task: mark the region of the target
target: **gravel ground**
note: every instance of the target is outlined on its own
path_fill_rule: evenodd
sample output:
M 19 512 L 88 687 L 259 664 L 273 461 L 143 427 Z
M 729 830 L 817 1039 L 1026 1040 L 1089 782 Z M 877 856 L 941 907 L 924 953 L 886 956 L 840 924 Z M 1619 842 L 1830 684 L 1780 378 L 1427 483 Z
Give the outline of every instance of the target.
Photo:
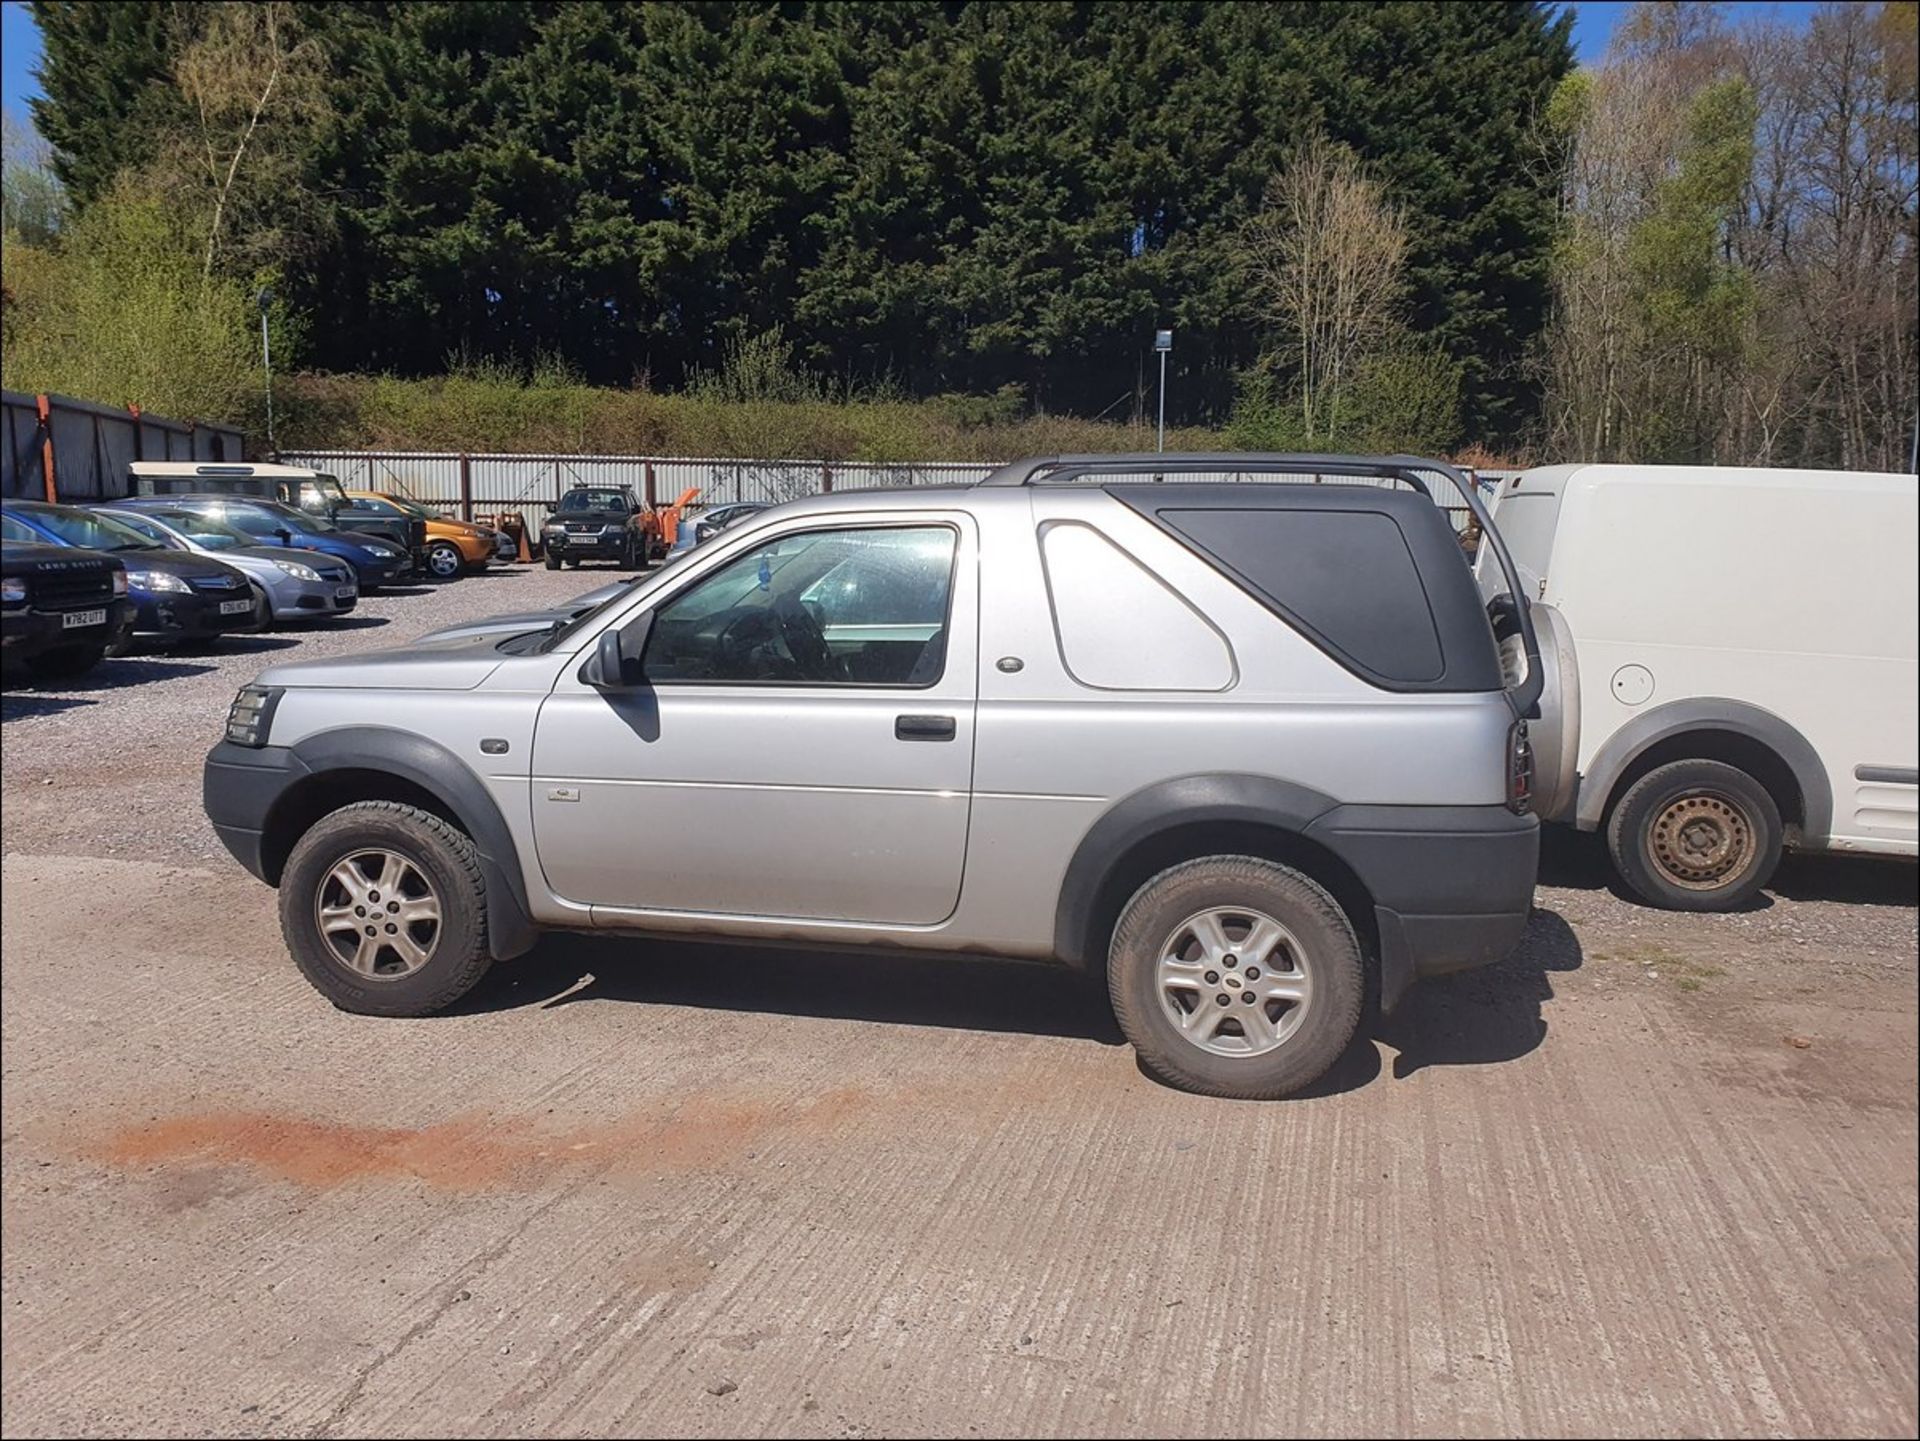
M 1498 966 L 1422 985 L 1305 1097 L 1265 1107 L 1204 1101 L 1157 1086 L 1135 1068 L 1098 990 L 1044 967 L 551 936 L 442 1019 L 381 1023 L 330 1011 L 285 958 L 270 892 L 240 872 L 200 817 L 198 771 L 234 690 L 270 659 L 395 643 L 456 619 L 558 603 L 604 576 L 520 568 L 369 599 L 347 624 L 110 662 L 82 687 L 5 693 L 0 1091 L 0 1431 L 5 1434 L 566 1435 L 1913 1435 L 1920 1422 L 1916 1360 L 1916 868 L 1910 864 L 1791 859 L 1754 909 L 1725 918 L 1654 913 L 1616 896 L 1593 838 L 1551 834 L 1528 937 Z

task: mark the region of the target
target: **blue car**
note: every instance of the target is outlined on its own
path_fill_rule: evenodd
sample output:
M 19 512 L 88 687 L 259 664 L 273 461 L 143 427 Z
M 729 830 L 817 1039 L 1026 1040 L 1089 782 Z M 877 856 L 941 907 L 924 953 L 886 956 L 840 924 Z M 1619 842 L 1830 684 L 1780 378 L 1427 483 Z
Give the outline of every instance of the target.
M 397 545 L 383 537 L 342 529 L 323 517 L 261 497 L 191 494 L 120 498 L 114 506 L 136 512 L 147 509 L 191 510 L 215 518 L 257 539 L 261 545 L 278 545 L 319 552 L 346 561 L 354 568 L 360 593 L 367 594 L 392 581 L 411 564 L 409 555 Z

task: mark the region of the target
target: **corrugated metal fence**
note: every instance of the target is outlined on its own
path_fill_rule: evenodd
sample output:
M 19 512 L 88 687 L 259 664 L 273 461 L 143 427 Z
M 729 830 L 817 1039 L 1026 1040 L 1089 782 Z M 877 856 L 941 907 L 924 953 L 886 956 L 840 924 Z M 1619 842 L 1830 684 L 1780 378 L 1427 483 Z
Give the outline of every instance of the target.
M 629 486 L 647 502 L 670 503 L 687 489 L 697 489 L 702 506 L 747 500 L 776 502 L 827 491 L 978 481 L 996 468 L 990 463 L 936 461 L 890 464 L 885 463 L 630 456 L 483 454 L 413 452 L 312 451 L 282 454 L 281 460 L 336 475 L 345 487 L 402 494 L 469 519 L 502 510 L 549 511 L 571 486 Z M 1457 529 L 1465 527 L 1468 511 L 1457 502 L 1448 505 L 1451 489 L 1442 481 L 1435 486 L 1436 498 Z M 1481 472 L 1483 486 L 1495 474 Z
M 240 460 L 245 438 L 237 428 L 150 416 L 134 408 L 123 409 L 60 396 L 0 391 L 0 496 L 79 501 L 117 497 L 128 493 L 128 463 L 137 460 Z M 53 475 L 51 488 L 47 476 L 50 463 Z
M 669 503 L 688 489 L 697 489 L 702 505 L 744 500 L 776 502 L 830 490 L 973 481 L 995 468 L 985 463 L 927 462 L 893 465 L 851 462 L 591 455 L 470 454 L 409 452 L 311 451 L 282 454 L 281 461 L 333 474 L 348 488 L 400 493 L 421 502 L 458 512 L 464 519 L 504 509 L 549 510 L 574 486 L 628 486 L 648 502 Z

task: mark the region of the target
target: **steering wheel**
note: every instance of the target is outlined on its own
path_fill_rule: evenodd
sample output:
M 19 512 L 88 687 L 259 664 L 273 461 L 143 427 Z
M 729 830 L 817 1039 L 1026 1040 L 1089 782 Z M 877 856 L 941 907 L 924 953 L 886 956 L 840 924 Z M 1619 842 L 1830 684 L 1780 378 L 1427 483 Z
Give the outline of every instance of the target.
M 789 651 L 805 678 L 816 680 L 839 680 L 845 678 L 840 664 L 829 648 L 822 627 L 814 615 L 800 601 L 777 603 L 775 610 L 781 633 Z
M 768 651 L 766 647 L 776 634 L 776 619 L 764 608 L 738 610 L 723 626 L 714 641 L 715 665 L 725 674 L 738 675 L 747 673 L 752 665 L 758 665 L 765 673 L 761 678 L 772 679 L 791 678 L 795 668 L 784 658 Z

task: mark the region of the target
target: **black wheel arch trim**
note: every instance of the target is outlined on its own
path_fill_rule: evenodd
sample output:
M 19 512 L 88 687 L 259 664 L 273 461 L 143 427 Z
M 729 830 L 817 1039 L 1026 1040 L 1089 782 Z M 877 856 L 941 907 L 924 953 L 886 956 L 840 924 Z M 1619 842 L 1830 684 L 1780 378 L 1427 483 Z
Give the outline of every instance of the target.
M 1575 823 L 1580 830 L 1598 830 L 1620 780 L 1647 750 L 1661 742 L 1696 731 L 1718 730 L 1741 736 L 1770 749 L 1792 773 L 1801 796 L 1801 847 L 1811 849 L 1823 848 L 1831 834 L 1833 799 L 1827 772 L 1812 744 L 1790 722 L 1758 706 L 1729 698 L 1697 697 L 1668 702 L 1631 718 L 1608 738 L 1580 778 Z
M 1116 801 L 1083 836 L 1065 872 L 1056 904 L 1055 949 L 1057 957 L 1081 969 L 1100 969 L 1106 958 L 1096 953 L 1097 899 L 1114 866 L 1134 848 L 1171 829 L 1192 824 L 1252 824 L 1299 833 L 1337 804 L 1332 798 L 1309 788 L 1272 778 L 1227 773 L 1189 775 L 1158 782 Z
M 250 798 L 258 820 L 236 818 L 237 825 L 257 827 L 263 838 L 272 828 L 277 809 L 286 792 L 310 776 L 345 770 L 382 771 L 424 789 L 439 799 L 474 841 L 486 880 L 489 945 L 496 959 L 508 959 L 529 950 L 537 936 L 512 836 L 499 807 L 478 776 L 442 745 L 410 732 L 378 726 L 352 726 L 318 732 L 285 749 L 281 766 L 248 764 L 248 757 L 265 757 L 266 752 L 221 744 L 208 759 L 208 810 L 214 810 L 213 782 L 215 766 L 277 771 L 279 778 L 270 795 Z M 263 847 L 260 858 L 262 878 L 277 886 L 279 874 L 269 874 Z

